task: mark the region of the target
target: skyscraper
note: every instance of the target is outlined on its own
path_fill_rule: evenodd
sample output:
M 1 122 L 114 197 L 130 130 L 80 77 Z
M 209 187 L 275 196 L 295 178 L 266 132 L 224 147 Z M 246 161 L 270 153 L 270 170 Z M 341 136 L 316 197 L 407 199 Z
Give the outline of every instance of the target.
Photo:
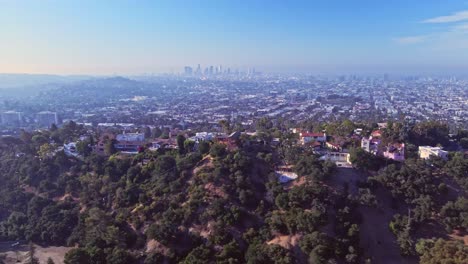
M 185 65 L 184 70 L 185 75 L 192 75 L 193 71 L 192 67 L 188 66 L 186 66 Z
M 385 81 L 389 81 L 389 76 L 386 72 L 383 76 L 383 80 Z

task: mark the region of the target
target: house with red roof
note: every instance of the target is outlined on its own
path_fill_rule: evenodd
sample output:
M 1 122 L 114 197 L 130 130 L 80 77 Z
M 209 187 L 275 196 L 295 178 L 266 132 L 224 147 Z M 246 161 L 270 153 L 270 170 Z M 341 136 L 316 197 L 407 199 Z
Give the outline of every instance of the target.
M 304 132 L 300 132 L 299 135 L 300 140 L 303 145 L 308 143 L 311 142 L 322 142 L 320 143 L 326 142 L 327 137 L 326 134 L 327 133 L 316 133 Z
M 372 132 L 371 135 L 373 138 L 378 138 L 382 137 L 382 131 L 380 130 L 376 130 Z

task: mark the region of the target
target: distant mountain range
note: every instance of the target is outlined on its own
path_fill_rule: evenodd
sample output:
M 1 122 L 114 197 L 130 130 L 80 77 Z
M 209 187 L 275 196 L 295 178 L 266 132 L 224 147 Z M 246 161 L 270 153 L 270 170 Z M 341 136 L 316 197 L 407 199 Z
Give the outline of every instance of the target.
M 59 75 L 37 74 L 4 74 L 0 73 L 0 89 L 9 88 L 13 88 L 33 86 L 48 84 L 57 84 L 68 83 L 95 78 L 94 76 L 76 75 L 63 76 Z

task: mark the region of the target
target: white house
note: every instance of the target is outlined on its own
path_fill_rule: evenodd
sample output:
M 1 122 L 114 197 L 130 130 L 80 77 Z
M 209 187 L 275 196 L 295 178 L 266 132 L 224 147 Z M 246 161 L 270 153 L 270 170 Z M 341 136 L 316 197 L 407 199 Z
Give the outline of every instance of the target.
M 315 141 L 318 142 L 326 142 L 326 133 L 316 133 L 302 132 L 300 133 L 299 134 L 301 143 L 304 144 Z
M 212 140 L 214 136 L 213 133 L 205 132 L 199 132 L 195 134 L 195 136 L 189 138 L 189 140 L 197 142 L 206 141 L 210 141 Z
M 445 159 L 447 159 L 448 152 L 443 150 L 439 147 L 423 146 L 419 146 L 419 157 L 422 159 L 428 159 L 432 156 L 436 156 Z
M 335 163 L 338 166 L 343 167 L 341 166 L 347 167 L 351 166 L 350 158 L 350 154 L 346 152 L 328 152 L 328 153 L 321 157 L 320 156 L 320 160 L 328 160 Z

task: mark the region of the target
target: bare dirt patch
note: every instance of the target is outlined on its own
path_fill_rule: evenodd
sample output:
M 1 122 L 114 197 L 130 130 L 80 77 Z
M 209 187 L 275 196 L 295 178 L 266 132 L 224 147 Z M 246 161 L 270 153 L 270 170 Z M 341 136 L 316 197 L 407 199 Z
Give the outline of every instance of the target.
M 459 234 L 455 232 L 449 235 L 452 239 L 463 241 L 466 246 L 468 246 L 468 234 Z
M 195 167 L 193 170 L 193 175 L 196 175 L 202 168 L 207 167 L 213 167 L 213 162 L 211 157 L 209 156 L 207 156 L 201 160 Z
M 146 252 L 157 252 L 167 256 L 168 255 L 170 251 L 169 248 L 168 248 L 157 241 L 153 239 L 152 239 L 148 241 L 146 245 Z
M 66 253 L 74 247 L 42 247 L 38 245 L 34 245 L 35 249 L 35 257 L 37 257 L 40 263 L 46 263 L 49 257 L 57 264 L 60 264 L 64 262 L 64 258 Z M 14 248 L 4 245 L 0 247 L 0 254 L 5 255 L 4 264 L 22 263 L 27 263 L 29 249 L 29 245 L 22 245 Z
M 204 187 L 207 192 L 211 195 L 215 197 L 220 197 L 224 199 L 226 199 L 228 196 L 226 192 L 220 187 L 216 186 L 212 183 L 206 183 Z
M 267 242 L 268 245 L 275 244 L 279 245 L 287 249 L 291 249 L 297 246 L 301 237 L 301 235 L 297 234 L 293 235 L 287 235 L 277 236 L 271 240 Z

